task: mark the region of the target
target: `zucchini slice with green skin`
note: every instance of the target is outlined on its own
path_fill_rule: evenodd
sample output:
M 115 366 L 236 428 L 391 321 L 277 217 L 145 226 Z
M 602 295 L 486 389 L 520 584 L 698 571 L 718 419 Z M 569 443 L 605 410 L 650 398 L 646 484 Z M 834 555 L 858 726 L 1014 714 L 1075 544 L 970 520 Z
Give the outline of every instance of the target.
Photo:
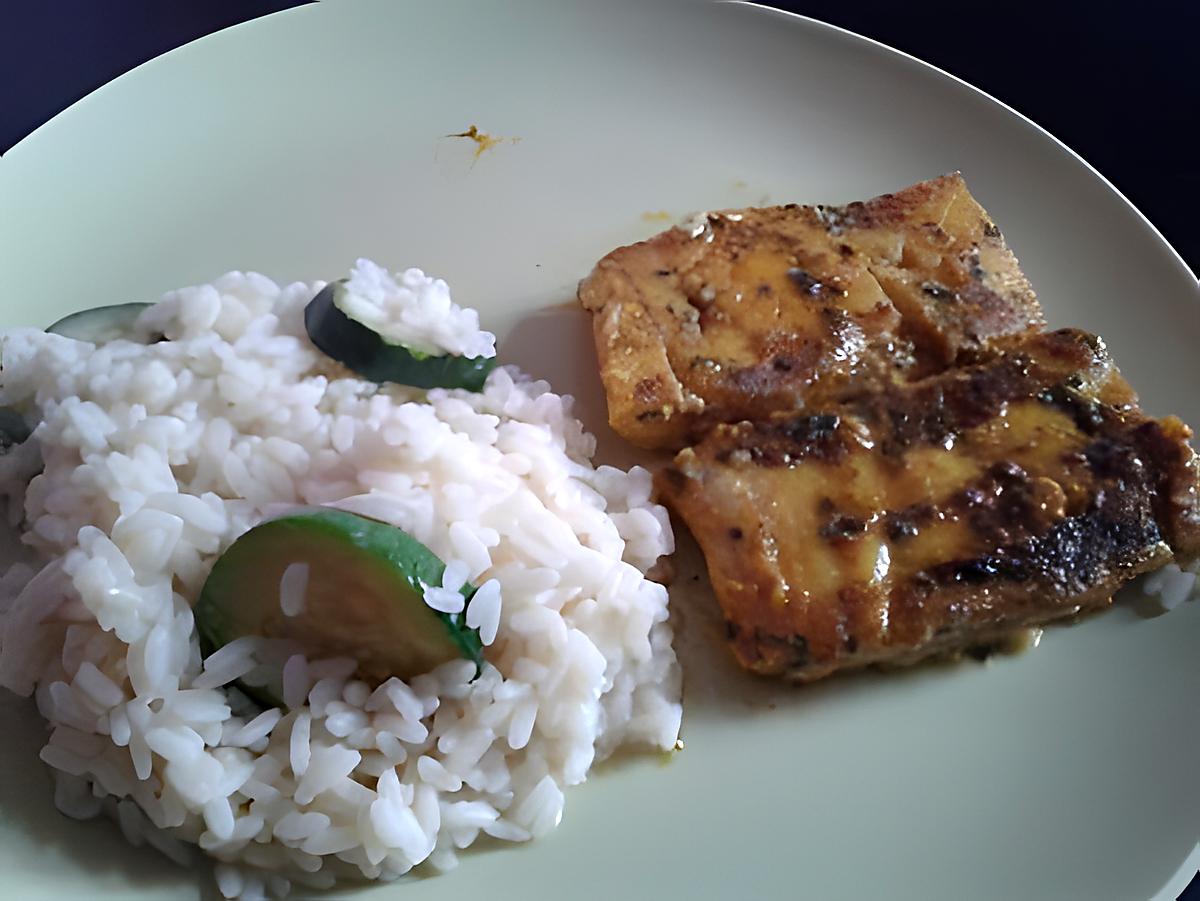
M 425 673 L 450 660 L 464 658 L 482 666 L 482 645 L 477 630 L 466 627 L 465 612 L 450 616 L 428 607 L 423 596 L 425 585 L 440 586 L 445 565 L 432 551 L 397 527 L 333 508 L 310 508 L 265 522 L 241 535 L 214 564 L 192 613 L 205 655 L 241 636 L 251 635 L 295 641 L 310 659 L 339 656 L 356 658 L 361 677 L 381 683 L 392 675 L 405 679 Z M 290 565 L 300 563 L 309 567 L 303 606 L 288 616 L 281 605 L 281 582 Z M 243 686 L 254 699 L 281 705 L 275 687 Z M 476 589 L 468 583 L 460 589 L 467 601 Z
M 45 331 L 77 340 L 100 344 L 119 339 L 136 340 L 134 325 L 141 312 L 152 305 L 148 303 L 128 303 L 88 309 L 68 315 L 48 327 Z
M 496 362 L 495 357 L 467 357 L 453 354 L 431 355 L 394 343 L 346 314 L 337 303 L 339 293 L 344 289 L 342 281 L 335 281 L 325 286 L 307 305 L 304 318 L 307 332 L 314 345 L 324 353 L 370 381 L 393 382 L 426 389 L 440 387 L 480 391 Z

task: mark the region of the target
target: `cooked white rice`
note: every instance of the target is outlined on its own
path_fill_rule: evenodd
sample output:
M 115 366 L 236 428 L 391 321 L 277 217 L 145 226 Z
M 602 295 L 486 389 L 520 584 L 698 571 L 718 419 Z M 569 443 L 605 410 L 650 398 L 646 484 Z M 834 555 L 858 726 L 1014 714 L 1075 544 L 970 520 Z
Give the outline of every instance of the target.
M 1194 598 L 1197 592 L 1198 571 L 1200 571 L 1200 561 L 1184 569 L 1173 563 L 1165 566 L 1147 576 L 1142 583 L 1142 590 L 1148 595 L 1157 599 L 1164 610 L 1170 611 L 1185 601 Z
M 650 502 L 649 474 L 590 465 L 595 441 L 570 414 L 572 401 L 506 367 L 494 371 L 481 394 L 383 387 L 354 378 L 311 347 L 301 313 L 320 285 L 278 285 L 258 274 L 229 273 L 212 284 L 173 292 L 141 316 L 138 328 L 170 339 L 150 346 L 121 340 L 100 347 L 24 328 L 0 334 L 3 367 L 0 404 L 20 407 L 39 423 L 32 439 L 0 458 L 0 489 L 29 554 L 0 579 L 0 685 L 35 699 L 51 730 L 41 756 L 56 775 L 56 803 L 71 817 L 113 816 L 125 834 L 184 862 L 193 843 L 217 859 L 216 883 L 227 898 L 283 894 L 292 882 L 326 887 L 341 875 L 393 880 L 420 863 L 444 871 L 481 835 L 522 842 L 553 829 L 563 813 L 563 789 L 584 780 L 593 762 L 625 744 L 671 748 L 680 723 L 679 675 L 667 622 L 667 591 L 644 574 L 673 544 L 666 512 Z M 489 646 L 482 676 L 461 660 L 411 680 L 369 685 L 357 679 L 352 659 L 311 660 L 281 642 L 241 637 L 202 660 L 190 609 L 216 556 L 252 525 L 294 504 L 330 504 L 398 524 L 448 562 L 443 585 L 427 589 L 427 602 L 447 610 L 464 579 L 480 585 L 466 616 Z M 258 710 L 230 682 L 260 683 L 281 669 L 285 709 Z M 289 567 L 280 586 L 280 602 L 290 615 L 302 615 L 308 572 Z M 477 336 L 456 346 L 468 352 L 491 341 Z
M 453 303 L 447 282 L 427 276 L 420 269 L 412 268 L 393 275 L 368 259 L 359 259 L 346 283 L 340 304 L 345 312 L 392 342 L 432 355 L 454 354 L 477 358 L 495 356 L 495 338 L 491 333 L 481 330 L 477 312 L 470 308 L 461 308 Z

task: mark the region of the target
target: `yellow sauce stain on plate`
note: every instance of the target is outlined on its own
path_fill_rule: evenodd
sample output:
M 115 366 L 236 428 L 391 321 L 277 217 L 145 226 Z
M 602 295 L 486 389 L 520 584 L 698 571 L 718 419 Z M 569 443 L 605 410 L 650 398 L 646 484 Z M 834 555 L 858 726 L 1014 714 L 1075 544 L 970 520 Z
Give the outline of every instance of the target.
M 653 211 L 641 213 L 641 219 L 646 222 L 655 223 L 668 222 L 672 221 L 674 217 L 668 212 L 663 210 Z
M 473 161 L 477 161 L 484 152 L 500 144 L 507 142 L 514 144 L 519 141 L 520 137 L 497 137 L 481 131 L 473 124 L 463 132 L 446 135 L 447 138 L 464 138 L 473 141 L 476 145 Z

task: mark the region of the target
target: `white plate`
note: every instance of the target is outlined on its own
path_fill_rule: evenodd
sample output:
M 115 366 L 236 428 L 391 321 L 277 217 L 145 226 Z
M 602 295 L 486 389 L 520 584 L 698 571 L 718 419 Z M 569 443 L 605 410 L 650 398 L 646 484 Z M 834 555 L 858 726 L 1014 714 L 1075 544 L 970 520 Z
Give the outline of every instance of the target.
M 341 274 L 358 254 L 439 273 L 507 339 L 501 353 L 584 398 L 590 424 L 604 421 L 585 322 L 570 308 L 530 318 L 539 308 L 571 301 L 577 281 L 605 251 L 661 229 L 658 213 L 784 201 L 848 201 L 958 168 L 1006 233 L 1053 321 L 1101 332 L 1151 410 L 1200 422 L 1195 350 L 1200 344 L 1196 281 L 1153 228 L 1093 171 L 1037 127 L 967 86 L 914 60 L 827 26 L 745 5 L 361 2 L 311 5 L 236 27 L 164 56 L 89 96 L 18 145 L 0 163 L 0 314 L 6 324 L 44 324 L 72 308 L 137 299 L 243 267 L 288 280 Z M 1200 822 L 1199 602 L 1154 619 L 1139 616 L 1131 602 L 1080 625 L 1050 630 L 1037 651 L 993 662 L 842 679 L 800 689 L 760 684 L 734 671 L 724 650 L 701 635 L 708 595 L 675 597 L 685 625 L 686 750 L 670 759 L 623 759 L 569 794 L 563 827 L 532 847 L 471 853 L 454 874 L 353 894 L 365 898 L 742 898 L 1174 898 L 1194 871 Z M 51 810 L 48 778 L 34 758 L 40 738 L 26 706 L 4 698 L 0 867 L 9 897 L 195 898 L 199 878 L 122 845 L 111 826 L 70 824 Z M 506 140 L 473 159 L 469 140 L 442 137 L 474 125 Z M 606 453 L 626 454 L 607 437 Z

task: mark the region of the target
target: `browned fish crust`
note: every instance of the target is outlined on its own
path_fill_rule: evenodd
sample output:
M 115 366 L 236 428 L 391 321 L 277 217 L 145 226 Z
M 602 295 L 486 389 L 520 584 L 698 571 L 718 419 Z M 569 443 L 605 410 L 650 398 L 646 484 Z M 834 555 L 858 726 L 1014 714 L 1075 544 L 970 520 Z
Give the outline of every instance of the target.
M 914 384 L 895 384 L 822 411 L 718 426 L 694 448 L 685 449 L 657 479 L 659 493 L 682 517 L 701 545 L 739 662 L 753 671 L 811 680 L 839 669 L 916 659 L 990 642 L 1014 630 L 1104 607 L 1115 589 L 1140 572 L 1200 553 L 1200 519 L 1196 457 L 1187 443 L 1191 431 L 1173 416 L 1158 421 L 1142 414 L 1131 389 L 1114 367 L 1100 339 L 1082 332 L 1067 330 L 999 340 L 968 364 Z
M 956 173 L 864 202 L 838 207 L 794 205 L 707 214 L 692 229 L 676 228 L 606 255 L 579 288 L 579 300 L 591 312 L 611 422 L 615 430 L 636 445 L 678 449 L 715 424 L 828 406 L 846 397 L 939 372 L 999 337 L 1025 333 L 1043 325 L 1038 302 L 999 232 Z
M 591 311 L 611 423 L 617 432 L 642 447 L 683 449 L 657 478 L 658 495 L 681 516 L 700 543 L 738 660 L 750 670 L 811 680 L 845 668 L 908 662 L 1000 641 L 1020 629 L 1107 606 L 1115 589 L 1141 571 L 1200 555 L 1199 468 L 1182 421 L 1146 417 L 1098 338 L 1075 329 L 1046 333 L 1037 301 L 999 231 L 956 173 L 843 207 L 793 205 L 716 213 L 607 255 L 580 285 L 579 300 Z

